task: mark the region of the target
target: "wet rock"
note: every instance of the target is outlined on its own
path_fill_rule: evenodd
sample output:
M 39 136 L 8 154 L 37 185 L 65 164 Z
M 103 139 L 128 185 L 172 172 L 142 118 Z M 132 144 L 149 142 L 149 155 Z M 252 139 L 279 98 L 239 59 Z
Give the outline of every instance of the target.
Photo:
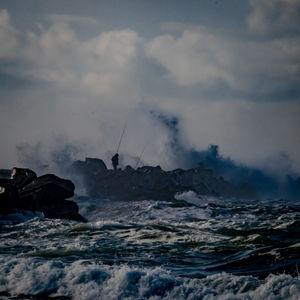
M 94 175 L 108 171 L 107 170 L 107 168 L 105 164 L 101 159 L 95 158 L 86 158 L 85 161 L 81 161 L 79 160 L 73 163 L 73 169 L 77 169 L 80 170 L 83 166 L 88 172 L 89 173 L 94 174 Z
M 14 179 L 19 190 L 20 190 L 27 185 L 38 178 L 35 172 L 29 169 L 20 168 L 16 168 L 16 167 L 12 169 L 11 174 L 11 179 Z
M 6 179 L 0 178 L 0 214 L 7 214 L 13 212 L 13 209 L 19 205 L 20 201 L 17 185 L 16 184 L 13 180 L 5 178 Z
M 187 191 L 193 191 L 200 195 L 209 195 L 231 197 L 254 198 L 256 193 L 248 186 L 240 186 L 234 185 L 226 181 L 221 177 L 215 176 L 212 170 L 208 169 L 201 165 L 197 168 L 187 170 L 179 169 L 171 171 L 163 171 L 160 166 L 152 167 L 147 165 L 136 170 L 128 166 L 123 170 L 119 170 L 115 171 L 107 169 L 103 161 L 99 162 L 99 159 L 95 160 L 101 168 L 97 169 L 96 165 L 92 167 L 93 161 L 87 157 L 85 161 L 76 161 L 71 168 L 76 175 L 81 174 L 84 183 L 89 197 L 97 197 L 121 200 L 141 200 L 146 199 L 175 201 L 175 194 Z
M 13 168 L 11 175 L 11 179 L 0 179 L 0 214 L 5 214 L 13 212 L 15 210 L 26 210 L 43 212 L 46 217 L 53 218 L 62 218 L 81 221 L 85 220 L 78 212 L 78 207 L 76 203 L 70 200 L 66 200 L 74 195 L 75 186 L 72 181 L 60 178 L 52 174 L 48 174 L 38 177 L 37 177 L 36 173 L 29 169 Z
M 75 187 L 72 181 L 60 178 L 55 175 L 51 174 L 47 174 L 37 178 L 37 179 L 24 187 L 20 191 L 20 198 L 24 200 L 24 202 L 34 202 L 38 211 L 42 204 L 55 203 L 60 202 L 61 200 L 69 198 L 73 196 L 74 194 Z
M 43 212 L 45 216 L 45 217 L 52 218 L 57 218 L 61 219 L 61 218 L 74 220 L 82 222 L 85 222 L 85 220 L 78 212 L 78 206 L 74 201 L 66 200 L 62 200 L 62 201 L 54 203 L 47 203 L 49 204 L 43 206 Z

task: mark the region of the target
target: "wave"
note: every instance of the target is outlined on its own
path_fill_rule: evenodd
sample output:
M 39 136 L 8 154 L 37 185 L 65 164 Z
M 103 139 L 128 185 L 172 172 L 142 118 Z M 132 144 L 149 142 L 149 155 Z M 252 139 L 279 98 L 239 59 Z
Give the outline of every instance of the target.
M 251 276 L 236 276 L 224 272 L 199 279 L 194 279 L 183 277 L 175 277 L 162 268 L 151 269 L 147 268 L 131 267 L 127 265 L 111 266 L 82 260 L 67 264 L 58 260 L 46 261 L 27 258 L 14 258 L 9 260 L 2 258 L 0 262 L 0 291 L 2 295 L 7 295 L 7 299 L 11 297 L 25 296 L 66 297 L 73 299 L 155 299 L 203 299 L 207 300 L 212 299 L 289 299 L 294 300 L 299 299 L 300 291 L 300 276 L 294 277 L 285 274 L 277 275 L 269 275 L 264 281 Z
M 73 221 L 49 219 L 39 215 L 18 216 L 22 222 L 16 224 L 4 221 L 0 227 L 0 299 L 54 299 L 135 299 L 293 299 L 300 299 L 300 277 L 296 266 L 300 263 L 299 250 L 300 208 L 298 204 L 277 201 L 251 202 L 238 199 L 225 199 L 210 197 L 198 197 L 192 192 L 186 192 L 176 197 L 193 205 L 179 207 L 163 201 L 118 202 L 102 199 L 77 198 L 79 207 L 88 219 L 88 223 L 80 223 Z

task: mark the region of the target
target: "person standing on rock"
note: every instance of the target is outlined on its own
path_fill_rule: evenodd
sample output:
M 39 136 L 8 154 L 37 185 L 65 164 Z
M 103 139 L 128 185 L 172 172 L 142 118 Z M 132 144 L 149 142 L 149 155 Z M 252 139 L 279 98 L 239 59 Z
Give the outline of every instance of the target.
M 119 165 L 119 155 L 117 152 L 112 158 L 112 164 L 115 171 L 117 170 L 117 166 Z

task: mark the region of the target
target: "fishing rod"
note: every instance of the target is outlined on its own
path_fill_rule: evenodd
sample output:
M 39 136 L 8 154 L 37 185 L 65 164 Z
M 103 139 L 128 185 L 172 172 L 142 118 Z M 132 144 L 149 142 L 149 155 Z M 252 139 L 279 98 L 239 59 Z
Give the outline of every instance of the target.
M 126 130 L 127 124 L 127 120 L 124 126 L 122 134 L 120 138 L 116 153 L 120 152 L 119 151 L 120 146 L 124 135 Z
M 143 148 L 143 149 L 140 155 L 136 165 L 135 168 L 137 168 L 140 162 L 142 156 L 148 144 L 148 142 Z

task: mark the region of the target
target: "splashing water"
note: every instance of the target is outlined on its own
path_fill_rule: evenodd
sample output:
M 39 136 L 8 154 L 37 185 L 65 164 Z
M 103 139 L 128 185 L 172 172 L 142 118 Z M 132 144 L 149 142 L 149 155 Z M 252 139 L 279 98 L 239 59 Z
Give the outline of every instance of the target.
M 209 197 L 198 198 L 192 191 L 176 196 L 190 203 L 190 207 L 162 201 L 116 202 L 105 199 L 91 199 L 79 196 L 75 199 L 79 205 L 81 214 L 88 218 L 88 223 L 78 223 L 71 221 L 45 219 L 43 215 L 23 214 L 2 218 L 0 228 L 0 294 L 3 299 L 18 297 L 22 299 L 35 299 L 34 297 L 74 299 L 264 299 L 300 299 L 300 278 L 297 267 L 300 262 L 300 204 L 281 200 L 273 201 L 244 201 L 237 199 L 224 199 Z

